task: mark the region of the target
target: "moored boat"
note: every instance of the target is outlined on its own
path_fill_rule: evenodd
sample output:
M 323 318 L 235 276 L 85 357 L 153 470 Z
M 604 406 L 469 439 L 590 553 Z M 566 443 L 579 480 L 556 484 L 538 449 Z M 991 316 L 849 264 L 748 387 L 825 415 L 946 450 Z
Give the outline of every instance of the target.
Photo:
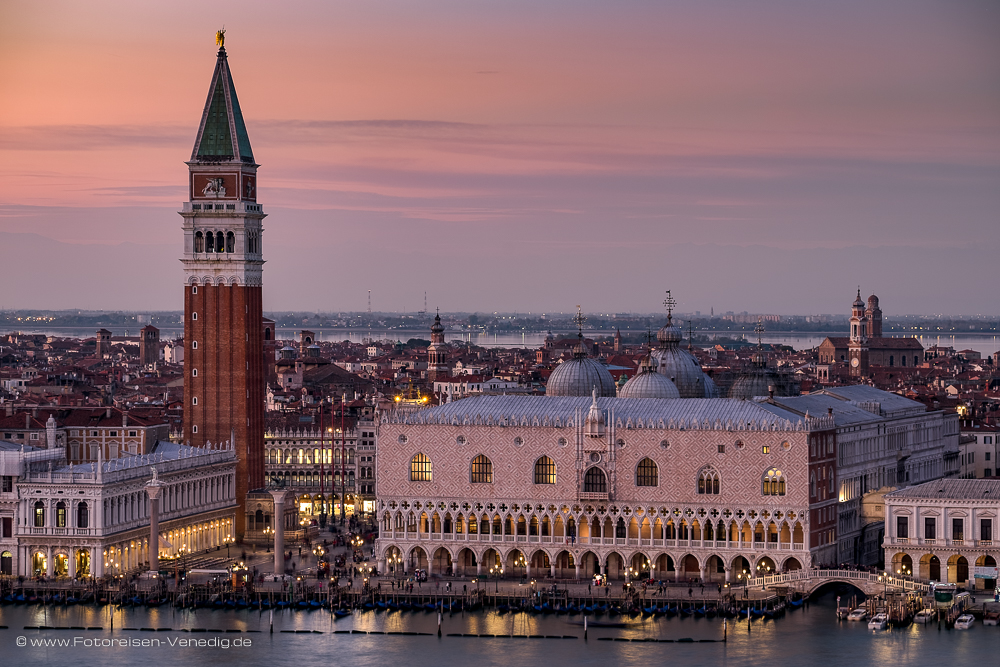
M 888 615 L 880 612 L 874 615 L 868 624 L 868 628 L 872 630 L 879 630 L 877 631 L 885 630 L 888 626 Z
M 974 623 L 974 616 L 971 614 L 961 614 L 956 620 L 954 625 L 955 629 L 968 629 L 972 627 Z
M 933 622 L 936 616 L 936 611 L 931 608 L 926 608 L 919 611 L 914 618 L 914 622 L 920 624 L 927 624 Z

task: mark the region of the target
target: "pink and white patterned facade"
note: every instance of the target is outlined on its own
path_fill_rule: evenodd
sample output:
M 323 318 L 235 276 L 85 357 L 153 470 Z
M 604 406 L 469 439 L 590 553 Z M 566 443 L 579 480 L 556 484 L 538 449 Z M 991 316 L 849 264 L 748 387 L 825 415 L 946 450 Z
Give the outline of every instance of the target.
M 737 582 L 747 573 L 806 568 L 835 554 L 835 531 L 817 531 L 811 511 L 835 498 L 834 417 L 803 418 L 773 405 L 730 399 L 643 399 L 511 396 L 473 397 L 414 413 L 384 414 L 380 428 L 378 461 L 380 536 L 376 546 L 380 569 L 427 569 L 433 573 L 486 576 L 492 574 L 586 578 L 599 572 L 614 578 L 640 576 L 667 579 Z

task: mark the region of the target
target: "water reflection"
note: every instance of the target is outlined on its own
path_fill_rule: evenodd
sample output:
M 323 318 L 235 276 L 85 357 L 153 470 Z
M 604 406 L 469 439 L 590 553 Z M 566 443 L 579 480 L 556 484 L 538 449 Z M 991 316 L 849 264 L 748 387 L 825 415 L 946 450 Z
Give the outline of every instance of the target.
M 614 618 L 628 624 L 625 628 L 589 627 L 586 642 L 582 627 L 571 623 L 583 617 L 488 612 L 442 614 L 443 638 L 436 637 L 438 616 L 435 612 L 360 612 L 336 621 L 328 611 L 274 611 L 274 634 L 270 634 L 271 612 L 172 609 L 0 606 L 0 624 L 10 628 L 0 631 L 0 646 L 14 650 L 15 637 L 71 637 L 79 632 L 23 630 L 24 625 L 104 627 L 88 635 L 107 637 L 251 637 L 253 649 L 191 653 L 192 649 L 168 648 L 156 652 L 154 664 L 181 659 L 194 665 L 212 662 L 293 664 L 298 667 L 347 663 L 355 667 L 375 666 L 438 667 L 444 664 L 513 665 L 546 663 L 550 667 L 585 664 L 647 665 L 652 661 L 669 661 L 687 665 L 808 665 L 831 660 L 847 665 L 893 664 L 904 665 L 994 664 L 1000 629 L 979 624 L 971 631 L 958 631 L 913 625 L 903 629 L 873 633 L 862 623 L 837 622 L 834 617 L 835 597 L 831 594 L 777 620 L 729 621 L 726 643 L 697 643 L 701 639 L 722 639 L 726 630 L 722 619 L 688 618 Z M 152 654 L 141 648 L 99 649 L 83 652 L 70 649 L 29 647 L 17 650 L 17 665 L 51 664 L 56 660 L 61 667 L 96 664 L 133 665 L 137 659 L 152 660 Z M 615 638 L 634 640 L 692 638 L 696 643 L 640 643 L 603 640 Z M 180 633 L 190 628 L 242 631 L 226 635 Z M 512 639 L 511 635 L 574 636 L 578 639 Z M 352 630 L 367 632 L 416 632 L 428 635 L 343 634 Z M 173 632 L 148 633 L 123 630 L 148 627 L 173 628 Z M 448 637 L 454 633 L 500 635 L 494 638 Z M 294 630 L 317 631 L 323 634 L 291 634 Z M 115 631 L 110 632 L 112 615 Z

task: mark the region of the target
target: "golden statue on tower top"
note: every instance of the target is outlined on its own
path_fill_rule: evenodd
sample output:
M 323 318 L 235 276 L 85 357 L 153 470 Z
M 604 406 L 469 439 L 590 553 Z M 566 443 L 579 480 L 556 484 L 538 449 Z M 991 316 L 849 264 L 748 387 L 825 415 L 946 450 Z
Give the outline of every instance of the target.
M 224 28 L 216 32 L 216 44 L 220 47 L 224 47 L 225 35 L 225 30 Z

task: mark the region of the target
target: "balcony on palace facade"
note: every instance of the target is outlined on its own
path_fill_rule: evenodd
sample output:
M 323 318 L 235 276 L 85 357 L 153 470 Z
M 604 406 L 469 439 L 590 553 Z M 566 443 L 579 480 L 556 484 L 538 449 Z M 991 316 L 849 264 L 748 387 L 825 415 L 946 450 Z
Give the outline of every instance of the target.
M 609 501 L 609 493 L 605 492 L 581 492 L 578 493 L 578 500 L 582 502 L 585 501 Z
M 906 538 L 896 537 L 885 537 L 885 544 L 890 545 L 920 545 L 927 546 L 960 547 L 964 546 L 969 547 L 973 546 L 977 547 L 994 548 L 994 540 L 940 539 Z
M 576 537 L 541 535 L 507 534 L 431 533 L 412 530 L 407 531 L 401 530 L 392 531 L 383 529 L 379 536 L 382 540 L 462 542 L 564 544 L 568 545 L 619 546 L 674 548 L 693 548 L 756 551 L 805 551 L 804 543 L 751 541 L 723 541 L 688 539 L 664 539 L 633 537 Z

